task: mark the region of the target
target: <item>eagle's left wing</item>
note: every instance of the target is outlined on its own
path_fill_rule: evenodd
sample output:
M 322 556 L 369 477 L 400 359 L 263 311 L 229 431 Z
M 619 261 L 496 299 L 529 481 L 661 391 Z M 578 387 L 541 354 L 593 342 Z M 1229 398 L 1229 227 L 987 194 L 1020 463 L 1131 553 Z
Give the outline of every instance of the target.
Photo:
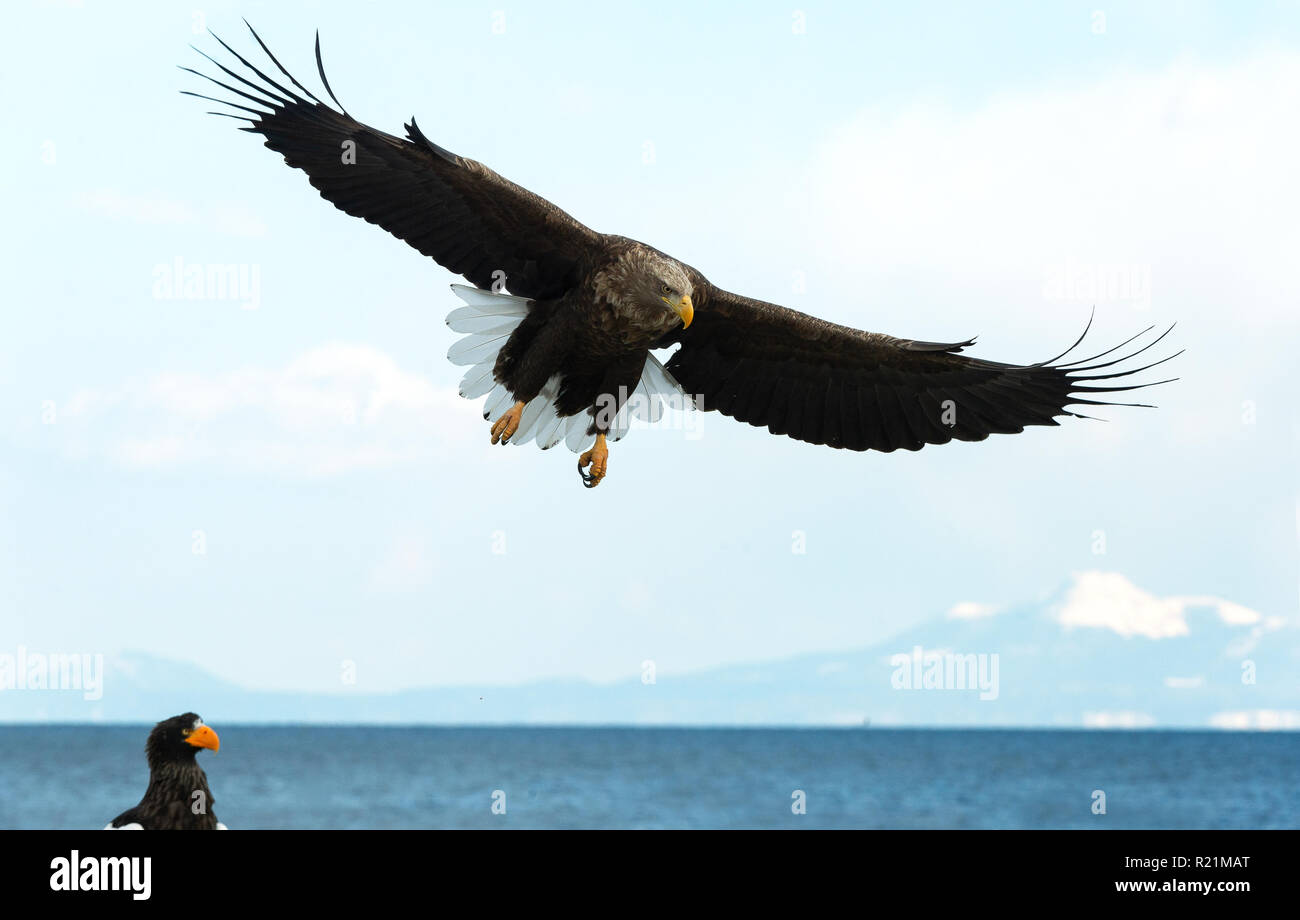
M 281 77 L 272 77 L 215 35 L 216 40 L 243 66 L 243 73 L 199 51 L 226 76 L 222 80 L 188 67 L 182 68 L 222 87 L 237 98 L 216 98 L 188 90 L 184 93 L 228 105 L 243 114 L 214 112 L 250 122 L 243 130 L 263 134 L 266 146 L 282 155 L 289 166 L 302 169 L 321 196 L 345 212 L 379 226 L 480 288 L 493 290 L 502 280 L 512 293 L 531 299 L 554 297 L 571 287 L 585 258 L 599 242 L 599 235 L 547 200 L 515 184 L 480 163 L 452 153 L 428 139 L 412 118 L 402 139 L 354 120 L 338 103 L 325 76 L 317 37 L 316 60 L 321 83 L 338 110 L 317 98 L 282 66 L 255 31 L 251 33 Z
M 1096 362 L 1149 330 L 1094 358 L 1058 364 L 1083 338 L 1059 357 L 1034 365 L 1005 364 L 958 354 L 974 340 L 951 343 L 922 342 L 857 330 L 716 288 L 695 272 L 695 319 L 689 329 L 673 331 L 663 344 L 682 343 L 666 367 L 702 407 L 807 442 L 857 450 L 911 450 L 956 439 L 978 441 L 993 433 L 1017 433 L 1031 425 L 1056 425 L 1058 416 L 1079 414 L 1065 408 L 1072 405 L 1141 405 L 1110 402 L 1105 395 L 1165 382 L 1126 384 L 1122 379 L 1176 356 L 1128 370 L 1110 370 L 1160 341 L 1170 330 L 1125 357 Z

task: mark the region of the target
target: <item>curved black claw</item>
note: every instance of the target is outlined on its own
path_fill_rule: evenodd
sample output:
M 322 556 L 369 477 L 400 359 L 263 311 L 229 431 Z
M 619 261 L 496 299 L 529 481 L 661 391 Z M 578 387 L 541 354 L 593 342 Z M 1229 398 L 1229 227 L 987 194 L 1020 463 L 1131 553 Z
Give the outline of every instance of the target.
M 578 467 L 585 488 L 594 488 L 604 479 L 608 471 L 609 452 L 606 443 L 605 435 L 599 434 L 593 447 L 579 456 Z M 591 474 L 584 472 L 585 467 L 590 464 L 591 468 Z

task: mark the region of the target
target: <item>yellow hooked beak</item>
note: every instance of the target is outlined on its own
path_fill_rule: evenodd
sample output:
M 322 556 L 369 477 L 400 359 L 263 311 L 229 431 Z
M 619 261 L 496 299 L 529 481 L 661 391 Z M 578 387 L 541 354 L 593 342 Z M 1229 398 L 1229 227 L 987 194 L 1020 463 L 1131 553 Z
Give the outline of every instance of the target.
M 206 725 L 202 725 L 184 739 L 186 743 L 196 747 L 210 749 L 216 753 L 219 749 L 219 738 L 216 732 Z
M 684 329 L 690 326 L 694 315 L 693 303 L 689 295 L 683 295 L 680 301 L 675 304 L 665 299 L 678 315 L 682 321 Z

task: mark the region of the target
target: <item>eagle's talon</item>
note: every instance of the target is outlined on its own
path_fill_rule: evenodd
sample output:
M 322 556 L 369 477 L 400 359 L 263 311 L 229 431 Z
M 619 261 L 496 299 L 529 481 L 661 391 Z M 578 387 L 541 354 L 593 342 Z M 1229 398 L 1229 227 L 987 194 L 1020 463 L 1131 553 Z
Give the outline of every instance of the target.
M 518 429 L 521 420 L 522 412 L 526 404 L 521 401 L 516 403 L 513 407 L 502 415 L 493 425 L 491 431 L 491 444 L 508 444 L 510 438 Z
M 593 448 L 581 454 L 578 461 L 578 469 L 585 488 L 593 488 L 601 482 L 607 473 L 609 452 L 606 443 L 606 438 L 604 434 L 598 434 Z M 592 466 L 590 474 L 584 471 L 588 465 Z

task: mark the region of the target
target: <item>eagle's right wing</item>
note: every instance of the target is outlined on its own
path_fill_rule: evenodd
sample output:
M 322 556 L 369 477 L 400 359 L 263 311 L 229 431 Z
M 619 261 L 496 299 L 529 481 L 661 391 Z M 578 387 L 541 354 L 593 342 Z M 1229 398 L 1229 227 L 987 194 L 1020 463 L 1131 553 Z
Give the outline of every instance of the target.
M 695 313 L 691 327 L 674 329 L 660 345 L 681 344 L 666 366 L 699 406 L 801 441 L 855 450 L 893 451 L 958 440 L 980 441 L 992 433 L 1017 433 L 1032 425 L 1056 425 L 1056 417 L 1077 414 L 1066 407 L 1112 405 L 1111 395 L 1165 382 L 1131 383 L 1125 378 L 1177 356 L 1173 355 L 1143 366 L 1116 368 L 1159 342 L 1169 331 L 1122 357 L 1102 360 L 1138 337 L 1091 358 L 1060 364 L 1065 355 L 1038 364 L 1020 365 L 992 361 L 960 354 L 973 340 L 948 343 L 923 342 L 854 329 L 717 288 L 693 270 Z
M 316 58 L 321 81 L 339 111 L 322 102 L 285 70 L 254 31 L 254 37 L 278 70 L 302 95 L 270 78 L 214 34 L 217 39 L 260 83 L 250 79 L 204 55 L 245 90 L 189 68 L 184 68 L 263 108 L 258 108 L 186 91 L 190 95 L 233 106 L 249 114 L 228 116 L 251 122 L 244 130 L 263 134 L 266 146 L 284 156 L 286 164 L 303 170 L 323 197 L 347 213 L 378 225 L 484 290 L 500 279 L 513 294 L 534 299 L 555 296 L 574 284 L 576 268 L 601 237 L 550 202 L 513 183 L 479 163 L 451 153 L 426 138 L 413 119 L 406 127 L 408 138 L 399 138 L 361 124 L 343 111 L 324 74 L 317 35 Z

